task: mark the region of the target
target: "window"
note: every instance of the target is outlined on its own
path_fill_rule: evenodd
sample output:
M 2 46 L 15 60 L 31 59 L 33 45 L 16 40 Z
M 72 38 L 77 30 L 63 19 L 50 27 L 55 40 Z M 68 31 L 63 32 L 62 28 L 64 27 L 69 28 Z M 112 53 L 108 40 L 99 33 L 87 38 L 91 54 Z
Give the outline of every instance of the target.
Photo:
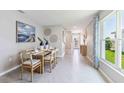
M 122 42 L 122 46 L 121 59 L 121 68 L 124 69 L 124 40 L 120 41 Z
M 115 47 L 116 32 L 116 14 L 115 13 L 105 19 L 104 21 L 103 19 L 102 26 L 103 30 L 102 39 L 102 57 L 105 61 L 106 59 L 108 63 L 109 62 L 113 64 L 115 64 L 115 50 L 116 52 Z
M 117 67 L 118 68 L 122 68 L 120 69 L 124 70 L 124 11 L 115 11 L 113 12 L 101 21 L 100 21 L 101 41 L 101 58 L 105 60 L 107 62 Z
M 124 69 L 124 11 L 121 11 L 121 32 L 120 37 L 121 43 L 119 45 L 121 48 L 121 59 L 120 57 L 121 63 L 121 68 Z

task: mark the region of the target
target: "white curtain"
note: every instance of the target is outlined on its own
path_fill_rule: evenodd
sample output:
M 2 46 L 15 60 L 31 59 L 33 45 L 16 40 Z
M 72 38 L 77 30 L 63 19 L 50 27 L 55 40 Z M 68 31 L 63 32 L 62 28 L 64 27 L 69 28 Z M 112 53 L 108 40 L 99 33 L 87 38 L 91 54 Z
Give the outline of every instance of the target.
M 94 31 L 94 49 L 93 47 L 94 51 L 94 67 L 98 69 L 99 65 L 99 54 L 100 46 L 99 48 L 100 44 L 100 40 L 99 42 L 100 38 L 100 34 L 99 27 L 99 16 L 98 16 L 96 17 L 95 18 Z

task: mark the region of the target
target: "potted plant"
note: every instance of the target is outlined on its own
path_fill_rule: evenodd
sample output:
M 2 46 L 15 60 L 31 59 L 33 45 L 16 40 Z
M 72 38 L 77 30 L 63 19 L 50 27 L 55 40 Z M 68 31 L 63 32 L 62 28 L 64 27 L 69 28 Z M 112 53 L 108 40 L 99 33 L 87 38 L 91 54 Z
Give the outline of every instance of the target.
M 83 44 L 85 45 L 87 37 L 87 34 L 84 34 L 83 37 Z
M 48 40 L 44 38 L 45 42 L 45 46 L 44 46 L 47 50 L 49 46 L 49 44 Z
M 81 49 L 80 49 L 82 56 L 86 56 L 87 54 L 87 49 L 86 42 L 87 36 L 86 32 L 83 36 L 83 45 L 80 46 Z
M 38 37 L 39 42 L 40 40 L 40 46 L 42 50 L 44 48 L 44 44 L 42 40 Z

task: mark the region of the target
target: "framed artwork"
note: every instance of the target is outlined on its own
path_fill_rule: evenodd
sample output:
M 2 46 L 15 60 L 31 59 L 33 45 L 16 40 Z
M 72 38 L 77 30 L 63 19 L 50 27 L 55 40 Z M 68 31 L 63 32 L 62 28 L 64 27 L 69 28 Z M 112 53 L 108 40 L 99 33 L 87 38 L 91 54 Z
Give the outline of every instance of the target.
M 20 42 L 18 43 L 25 42 L 35 42 L 35 27 L 32 26 L 18 21 L 16 21 L 16 42 Z

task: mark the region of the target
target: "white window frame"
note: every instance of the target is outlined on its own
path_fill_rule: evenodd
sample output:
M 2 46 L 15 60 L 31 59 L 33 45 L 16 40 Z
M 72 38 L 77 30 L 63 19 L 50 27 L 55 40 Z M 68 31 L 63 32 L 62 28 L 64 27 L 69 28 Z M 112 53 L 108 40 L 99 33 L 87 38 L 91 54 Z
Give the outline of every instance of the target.
M 119 32 L 121 33 L 118 33 L 118 41 L 120 41 L 120 43 L 117 44 L 119 45 L 121 43 L 121 46 L 119 46 L 121 50 L 120 51 L 120 60 L 122 57 L 122 43 L 124 40 L 124 38 L 122 36 L 122 27 L 121 29 L 122 25 L 122 20 L 123 22 L 122 17 L 121 15 L 122 11 L 119 11 L 119 15 L 118 13 L 120 21 L 120 29 L 119 27 L 120 31 Z M 121 61 L 120 66 L 122 71 L 124 71 L 124 69 L 122 69 L 122 63 Z
M 121 46 L 119 46 L 119 40 L 124 40 L 120 38 L 121 32 L 121 16 L 120 15 L 121 11 L 114 11 L 112 12 L 101 20 L 99 21 L 100 23 L 99 28 L 100 26 L 100 48 L 101 46 L 100 53 L 100 59 L 104 61 L 104 62 L 109 64 L 114 67 L 122 71 L 123 70 L 124 71 L 121 67 L 121 63 L 122 63 L 120 59 L 121 55 L 122 57 L 121 51 L 122 53 L 121 48 Z M 116 38 L 114 39 L 115 41 L 115 64 L 113 64 L 110 62 L 102 58 L 102 53 L 104 55 L 102 52 L 102 48 L 103 50 L 102 45 L 103 39 L 105 41 L 103 38 L 103 24 L 104 20 L 105 20 L 114 14 L 116 14 Z

